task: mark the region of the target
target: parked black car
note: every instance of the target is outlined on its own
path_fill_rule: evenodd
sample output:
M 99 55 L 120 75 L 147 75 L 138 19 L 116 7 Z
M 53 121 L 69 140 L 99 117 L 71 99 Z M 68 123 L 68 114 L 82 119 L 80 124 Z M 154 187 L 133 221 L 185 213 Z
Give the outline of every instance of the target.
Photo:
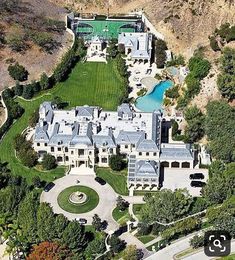
M 191 181 L 191 187 L 202 187 L 206 185 L 206 183 L 201 181 Z
M 51 182 L 47 184 L 44 189 L 45 192 L 48 192 L 56 185 L 52 182 Z
M 99 184 L 104 185 L 106 184 L 106 181 L 99 177 L 95 177 L 95 182 L 96 180 Z
M 80 218 L 76 220 L 81 224 L 86 224 L 87 222 L 88 221 L 84 218 Z
M 190 174 L 190 179 L 204 179 L 204 175 L 201 173 L 193 173 L 195 174 Z

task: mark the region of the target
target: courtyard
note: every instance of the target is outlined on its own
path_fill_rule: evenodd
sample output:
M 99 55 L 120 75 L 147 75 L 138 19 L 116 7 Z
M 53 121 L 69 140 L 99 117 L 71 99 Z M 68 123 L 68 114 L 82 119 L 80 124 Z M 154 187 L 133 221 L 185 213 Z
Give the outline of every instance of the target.
M 41 196 L 40 201 L 49 203 L 52 207 L 54 212 L 58 214 L 63 214 L 70 220 L 81 218 L 86 218 L 88 226 L 92 224 L 92 218 L 94 214 L 98 214 L 102 220 L 106 220 L 108 224 L 107 231 L 112 230 L 116 230 L 119 226 L 117 222 L 113 218 L 112 213 L 116 206 L 116 200 L 119 194 L 117 194 L 109 184 L 101 185 L 93 179 L 95 176 L 90 174 L 86 175 L 85 171 L 84 174 L 70 174 L 58 179 L 54 181 L 55 185 L 49 192 L 42 192 Z M 71 213 L 71 205 L 68 201 L 68 197 L 72 192 L 76 190 L 76 185 L 79 191 L 79 186 L 84 186 L 87 188 L 83 191 L 89 196 L 88 188 L 98 194 L 96 195 L 90 195 L 94 200 L 89 202 L 89 207 L 82 213 L 79 212 L 79 206 L 77 206 L 77 210 L 75 214 L 73 208 Z M 143 196 L 124 196 L 123 198 L 129 202 L 135 204 L 144 204 Z M 66 191 L 70 191 L 62 197 L 62 205 L 61 202 L 61 193 Z

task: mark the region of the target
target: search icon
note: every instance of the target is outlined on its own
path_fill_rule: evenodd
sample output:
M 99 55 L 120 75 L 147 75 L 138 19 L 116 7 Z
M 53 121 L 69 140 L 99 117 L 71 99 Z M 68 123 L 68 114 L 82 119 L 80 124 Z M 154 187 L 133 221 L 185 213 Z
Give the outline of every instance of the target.
M 222 248 L 221 241 L 218 239 L 217 239 L 213 241 L 213 245 L 216 247 Z

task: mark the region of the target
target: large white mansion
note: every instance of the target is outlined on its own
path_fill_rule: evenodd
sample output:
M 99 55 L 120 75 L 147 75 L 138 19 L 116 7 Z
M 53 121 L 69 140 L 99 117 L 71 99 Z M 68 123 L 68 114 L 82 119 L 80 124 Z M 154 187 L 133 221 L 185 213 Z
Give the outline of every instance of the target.
M 133 111 L 129 104 L 123 104 L 118 107 L 117 111 L 103 111 L 100 107 L 80 106 L 70 110 L 59 110 L 49 102 L 45 102 L 40 106 L 39 113 L 39 120 L 35 130 L 33 147 L 38 152 L 40 159 L 46 152 L 54 155 L 58 163 L 62 165 L 69 165 L 72 167 L 78 167 L 82 165 L 93 168 L 96 165 L 102 167 L 108 167 L 110 156 L 119 152 L 126 155 L 128 159 L 128 184 L 146 184 L 150 185 L 154 184 L 158 185 L 160 172 L 161 167 L 194 168 L 194 154 L 189 144 L 170 144 L 161 142 L 162 116 L 160 111 L 155 111 L 151 113 Z

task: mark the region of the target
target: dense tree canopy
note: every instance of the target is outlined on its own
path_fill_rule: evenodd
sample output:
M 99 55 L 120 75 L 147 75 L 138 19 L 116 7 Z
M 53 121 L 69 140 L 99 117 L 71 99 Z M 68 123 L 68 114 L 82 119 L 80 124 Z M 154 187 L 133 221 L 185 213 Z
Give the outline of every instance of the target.
M 229 198 L 234 194 L 235 180 L 235 163 L 231 163 L 226 165 L 226 166 L 218 162 L 217 163 L 213 163 L 210 167 L 209 171 L 210 175 L 209 181 L 205 187 L 203 187 L 202 192 L 203 197 L 204 197 L 209 205 L 218 204 Z
M 150 222 L 158 221 L 164 223 L 168 223 L 178 219 L 187 214 L 193 201 L 192 197 L 188 193 L 187 191 L 183 190 L 177 190 L 173 191 L 166 189 L 162 189 L 164 190 L 159 191 L 153 196 L 147 197 L 145 198 L 146 204 L 142 207 L 141 212 L 141 217 L 142 221 L 152 223 Z
M 70 248 L 71 250 L 80 251 L 86 246 L 87 242 L 85 236 L 84 227 L 80 225 L 77 221 L 71 221 L 73 222 L 69 222 L 69 223 L 66 227 L 63 232 L 62 241 L 62 243 Z
M 207 104 L 207 112 L 205 122 L 205 133 L 207 134 L 209 141 L 209 147 L 214 158 L 225 161 L 226 162 L 230 162 L 235 160 L 235 126 L 234 128 L 235 122 L 235 109 L 231 107 L 224 101 L 214 101 Z
M 100 254 L 104 253 L 106 249 L 105 244 L 105 238 L 103 235 L 101 238 L 97 238 L 93 240 L 93 241 L 89 243 L 85 251 L 86 259 L 93 259 Z
M 22 229 L 23 236 L 25 236 L 28 240 L 32 242 L 32 243 L 37 241 L 37 237 L 35 236 L 37 228 L 37 214 L 36 216 L 37 209 L 39 205 L 38 194 L 33 192 L 29 192 L 19 206 L 18 214 L 18 218 L 19 224 Z
M 52 241 L 55 236 L 54 220 L 54 216 L 53 212 L 51 208 L 48 204 L 44 203 L 41 203 L 38 209 L 37 214 L 37 234 L 41 242 L 42 241 Z
M 235 49 L 226 48 L 223 50 L 223 54 L 221 58 L 221 72 L 218 76 L 217 81 L 218 86 L 220 91 L 223 96 L 230 100 L 235 99 Z
M 212 207 L 207 210 L 206 216 L 208 220 L 209 223 L 214 225 L 216 229 L 221 230 L 225 230 L 229 232 L 234 239 L 235 237 L 235 227 L 234 223 L 235 209 L 235 194 L 228 199 L 220 206 L 218 207 L 219 206 Z

